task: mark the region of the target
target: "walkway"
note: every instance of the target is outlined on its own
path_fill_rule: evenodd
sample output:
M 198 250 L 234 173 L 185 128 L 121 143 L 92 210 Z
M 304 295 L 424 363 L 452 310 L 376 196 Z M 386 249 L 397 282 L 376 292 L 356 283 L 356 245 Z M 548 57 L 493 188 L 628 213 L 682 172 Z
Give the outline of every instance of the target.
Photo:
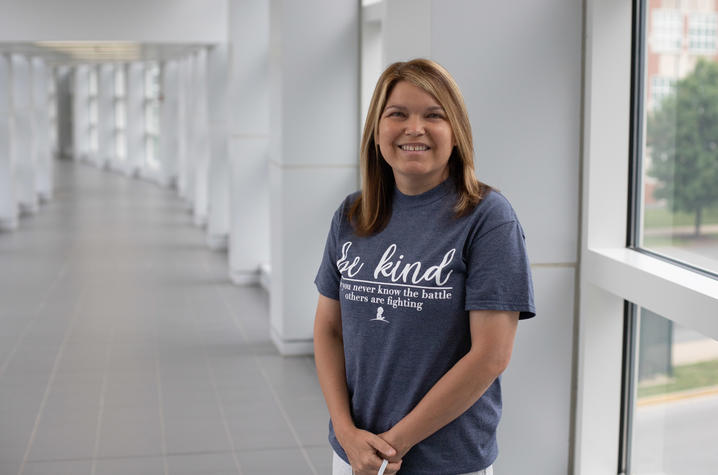
M 326 438 L 328 416 L 320 393 L 312 358 L 280 358 L 268 338 L 268 297 L 262 289 L 237 287 L 228 283 L 226 255 L 207 250 L 203 231 L 191 226 L 191 217 L 174 192 L 85 165 L 64 161 L 56 163 L 56 196 L 34 216 L 22 218 L 19 230 L 0 234 L 0 473 L 4 475 L 54 474 L 131 475 L 206 474 L 324 474 L 330 472 L 330 451 Z

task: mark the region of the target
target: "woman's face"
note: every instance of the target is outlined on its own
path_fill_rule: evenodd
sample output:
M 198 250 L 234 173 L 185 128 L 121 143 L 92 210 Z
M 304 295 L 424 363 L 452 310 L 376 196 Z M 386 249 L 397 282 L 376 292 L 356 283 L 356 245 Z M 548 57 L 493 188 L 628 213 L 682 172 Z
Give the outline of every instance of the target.
M 399 81 L 394 87 L 389 96 L 379 121 L 378 140 L 380 151 L 386 161 L 392 168 L 397 186 L 402 193 L 412 195 L 421 193 L 435 187 L 448 177 L 448 163 L 454 143 L 453 134 L 445 112 L 435 99 L 424 90 L 405 81 Z

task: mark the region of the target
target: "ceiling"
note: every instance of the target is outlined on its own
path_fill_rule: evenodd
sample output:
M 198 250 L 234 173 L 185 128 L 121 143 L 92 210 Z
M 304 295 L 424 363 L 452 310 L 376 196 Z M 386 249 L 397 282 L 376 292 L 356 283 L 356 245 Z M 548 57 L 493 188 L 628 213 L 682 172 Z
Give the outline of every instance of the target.
M 0 43 L 0 53 L 13 53 L 44 57 L 50 65 L 110 62 L 148 61 L 159 61 L 184 57 L 199 49 L 207 47 L 207 45 L 188 44 L 150 44 L 127 42 L 92 42 L 74 41 L 68 42 L 55 41 L 51 42 L 17 43 Z

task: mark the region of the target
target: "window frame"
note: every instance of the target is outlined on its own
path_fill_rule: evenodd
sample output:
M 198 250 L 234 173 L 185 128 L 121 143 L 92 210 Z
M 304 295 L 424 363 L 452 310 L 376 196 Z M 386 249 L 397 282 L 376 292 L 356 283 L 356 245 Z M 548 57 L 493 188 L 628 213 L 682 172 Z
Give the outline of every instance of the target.
M 718 314 L 718 280 L 649 254 L 628 247 L 629 212 L 634 198 L 629 192 L 635 171 L 630 159 L 635 144 L 631 142 L 633 122 L 631 96 L 637 78 L 632 77 L 633 53 L 632 47 L 634 10 L 639 0 L 586 0 L 584 15 L 584 64 L 582 161 L 580 290 L 576 405 L 573 474 L 617 474 L 619 469 L 622 398 L 621 390 L 624 379 L 624 355 L 618 349 L 624 345 L 624 302 L 629 301 L 718 340 L 718 318 L 710 317 Z

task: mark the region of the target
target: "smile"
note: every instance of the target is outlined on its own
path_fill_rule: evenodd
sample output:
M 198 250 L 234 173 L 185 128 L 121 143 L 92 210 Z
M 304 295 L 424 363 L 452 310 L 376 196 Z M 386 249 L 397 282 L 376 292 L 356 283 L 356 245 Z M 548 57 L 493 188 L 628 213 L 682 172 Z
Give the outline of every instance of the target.
M 406 144 L 404 145 L 399 145 L 399 148 L 405 151 L 425 151 L 431 148 L 423 144 Z

